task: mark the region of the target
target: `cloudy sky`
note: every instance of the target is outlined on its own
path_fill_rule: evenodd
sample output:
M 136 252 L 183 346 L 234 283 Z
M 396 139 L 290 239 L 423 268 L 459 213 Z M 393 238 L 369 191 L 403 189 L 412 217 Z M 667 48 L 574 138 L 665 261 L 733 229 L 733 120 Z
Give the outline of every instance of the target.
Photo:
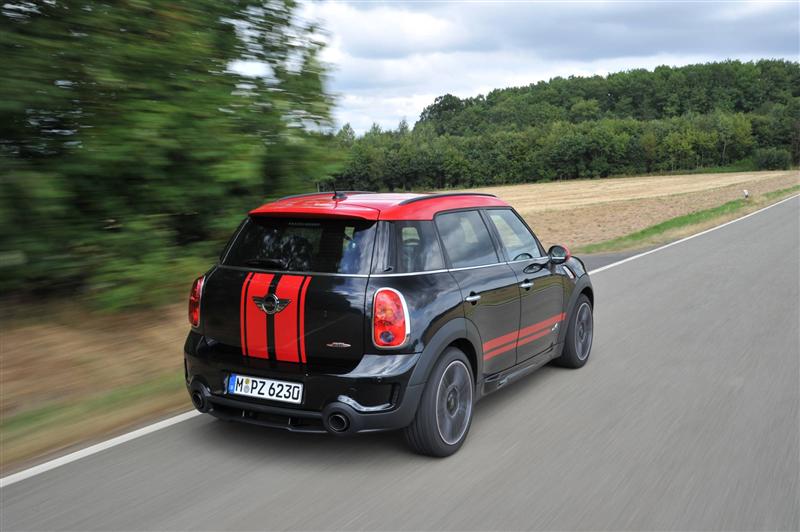
M 348 122 L 360 133 L 375 123 L 391 129 L 404 117 L 413 125 L 422 109 L 440 95 L 474 96 L 497 88 L 523 85 L 557 76 L 602 74 L 632 68 L 653 68 L 661 64 L 676 65 L 727 59 L 787 58 L 798 61 L 800 41 L 800 1 L 782 2 L 630 2 L 480 2 L 448 1 L 342 2 L 322 1 L 304 5 L 303 17 L 317 21 L 325 28 L 328 45 L 323 58 L 332 66 L 331 89 L 337 95 L 336 125 Z

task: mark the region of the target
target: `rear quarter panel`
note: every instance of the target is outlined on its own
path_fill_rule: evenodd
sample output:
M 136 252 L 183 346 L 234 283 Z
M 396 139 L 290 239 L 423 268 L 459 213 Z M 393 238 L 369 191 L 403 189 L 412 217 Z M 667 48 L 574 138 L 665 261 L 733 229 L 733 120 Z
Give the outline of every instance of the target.
M 421 353 L 436 333 L 446 324 L 455 318 L 463 317 L 461 295 L 457 284 L 449 272 L 403 275 L 371 276 L 367 290 L 365 320 L 366 318 L 364 344 L 367 351 L 377 353 Z M 379 349 L 375 347 L 372 338 L 372 318 L 374 295 L 380 288 L 392 288 L 400 292 L 406 300 L 411 322 L 411 329 L 409 337 L 403 346 L 393 349 Z

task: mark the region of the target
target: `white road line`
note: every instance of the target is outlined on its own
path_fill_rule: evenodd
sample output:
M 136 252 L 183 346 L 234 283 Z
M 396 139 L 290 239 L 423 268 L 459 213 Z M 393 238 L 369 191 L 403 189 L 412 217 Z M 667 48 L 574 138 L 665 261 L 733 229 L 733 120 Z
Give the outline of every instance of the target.
M 174 425 L 198 416 L 199 412 L 193 410 L 133 431 L 49 461 L 0 479 L 0 488 L 2 488 L 70 463 L 95 454 L 146 435 Z M 592 275 L 681 243 L 727 226 L 750 217 L 788 201 L 800 197 L 800 193 L 741 217 L 723 224 L 665 245 L 627 258 L 588 272 Z
M 111 448 L 146 435 L 185 421 L 200 415 L 200 412 L 193 410 L 161 421 L 105 441 L 71 453 L 0 479 L 0 488 L 2 488 L 40 474 Z
M 760 213 L 771 208 L 796 198 L 800 197 L 800 194 L 798 194 L 784 199 L 778 202 L 738 218 L 695 234 L 653 249 L 621 260 L 587 272 L 591 275 L 598 273 L 640 258 L 673 246 L 704 235 L 745 219 Z

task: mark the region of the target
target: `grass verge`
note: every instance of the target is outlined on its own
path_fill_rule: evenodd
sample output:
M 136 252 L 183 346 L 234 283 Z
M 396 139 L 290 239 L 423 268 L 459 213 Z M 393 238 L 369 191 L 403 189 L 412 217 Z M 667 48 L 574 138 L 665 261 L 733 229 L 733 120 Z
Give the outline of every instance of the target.
M 765 193 L 760 198 L 740 199 L 730 201 L 718 206 L 693 212 L 688 214 L 676 217 L 624 236 L 601 242 L 587 245 L 577 248 L 575 252 L 587 254 L 627 250 L 651 244 L 656 244 L 669 240 L 674 237 L 695 232 L 707 226 L 717 225 L 736 215 L 752 211 L 796 192 L 800 191 L 800 184 L 792 187 Z
M 21 465 L 26 459 L 63 450 L 96 435 L 109 435 L 132 427 L 143 420 L 190 409 L 190 405 L 187 399 L 182 373 L 159 375 L 142 383 L 67 403 L 54 403 L 4 418 L 0 423 L 0 462 L 3 467 L 3 476 L 7 475 L 6 466 L 10 464 Z

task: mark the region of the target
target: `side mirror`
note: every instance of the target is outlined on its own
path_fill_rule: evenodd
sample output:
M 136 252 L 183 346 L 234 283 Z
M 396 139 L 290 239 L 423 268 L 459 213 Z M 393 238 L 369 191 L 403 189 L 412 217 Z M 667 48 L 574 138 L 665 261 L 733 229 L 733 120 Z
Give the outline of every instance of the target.
M 562 264 L 568 260 L 571 256 L 570 251 L 565 246 L 557 245 L 553 245 L 548 251 L 548 255 L 552 264 Z

